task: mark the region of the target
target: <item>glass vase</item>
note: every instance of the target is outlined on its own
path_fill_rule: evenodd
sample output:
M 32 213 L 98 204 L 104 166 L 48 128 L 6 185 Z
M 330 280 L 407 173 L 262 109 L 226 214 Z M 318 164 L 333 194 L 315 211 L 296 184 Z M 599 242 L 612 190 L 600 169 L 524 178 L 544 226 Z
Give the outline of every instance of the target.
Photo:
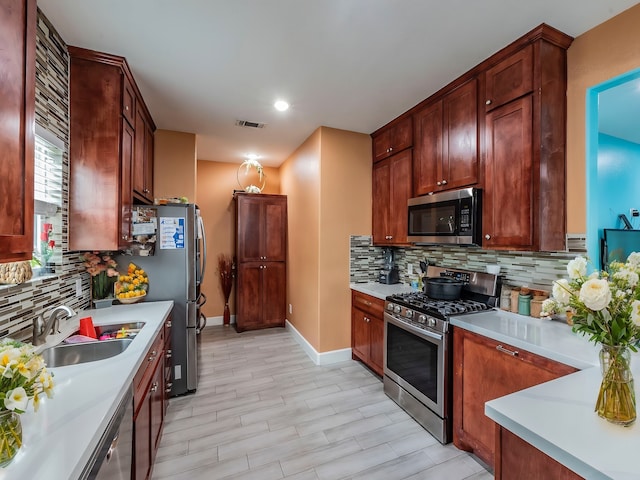
M 117 278 L 116 276 L 112 277 L 108 277 L 106 270 L 91 277 L 92 297 L 95 300 L 99 300 L 108 298 L 113 296 L 115 281 L 116 283 Z
M 629 349 L 624 347 L 603 345 L 599 355 L 602 376 L 602 380 L 595 408 L 599 416 L 612 423 L 626 426 L 634 423 L 636 419 L 636 408 L 634 384 L 630 366 L 630 354 Z
M 9 464 L 17 454 L 22 445 L 22 428 L 20 416 L 13 411 L 4 410 L 0 412 L 0 468 Z

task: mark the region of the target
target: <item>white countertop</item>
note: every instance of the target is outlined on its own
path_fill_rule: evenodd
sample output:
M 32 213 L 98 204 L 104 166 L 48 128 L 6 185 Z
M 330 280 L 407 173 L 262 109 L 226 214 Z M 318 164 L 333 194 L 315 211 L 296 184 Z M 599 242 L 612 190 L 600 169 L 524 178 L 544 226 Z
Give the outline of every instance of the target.
M 638 479 L 640 475 L 640 427 L 637 423 L 629 427 L 614 425 L 599 417 L 594 410 L 601 381 L 600 367 L 594 367 L 485 403 L 485 414 L 499 424 L 586 479 Z M 632 354 L 632 368 L 635 378 L 640 380 L 640 354 Z M 636 380 L 636 399 L 640 397 Z
M 401 283 L 393 284 L 384 284 L 371 282 L 369 283 L 350 283 L 350 289 L 384 300 L 387 296 L 400 293 L 407 293 L 416 290 L 412 289 L 410 285 Z
M 70 319 L 61 322 L 59 334 L 48 338 L 45 348 L 57 344 L 78 328 L 80 318 L 91 316 L 95 325 L 137 322 L 145 322 L 145 325 L 124 352 L 108 359 L 81 364 L 50 369 L 54 376 L 54 398 L 50 399 L 43 395 L 39 411 L 34 413 L 31 402 L 26 413 L 21 415 L 23 430 L 23 446 L 11 464 L 0 470 L 0 479 L 24 480 L 31 479 L 66 480 L 78 478 L 98 443 L 118 405 L 131 385 L 134 377 L 146 353 L 170 312 L 173 305 L 171 301 L 158 302 L 144 302 L 132 305 L 120 305 L 103 309 L 82 311 Z
M 540 319 L 521 315 L 497 309 L 450 318 L 451 325 L 456 326 L 530 352 L 574 367 L 581 370 L 599 364 L 598 356 L 599 348 L 585 337 L 574 333 L 569 325 L 565 323 L 546 319 Z

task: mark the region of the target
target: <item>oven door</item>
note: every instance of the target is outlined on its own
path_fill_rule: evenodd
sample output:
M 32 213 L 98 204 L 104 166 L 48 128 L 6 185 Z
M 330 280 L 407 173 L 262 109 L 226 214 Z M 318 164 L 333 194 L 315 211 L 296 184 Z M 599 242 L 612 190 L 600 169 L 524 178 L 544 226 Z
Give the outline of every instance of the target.
M 420 329 L 395 318 L 385 311 L 384 318 L 384 375 L 392 380 L 426 406 L 442 419 L 446 416 L 445 407 L 445 376 L 449 374 L 446 370 L 446 344 L 444 335 Z

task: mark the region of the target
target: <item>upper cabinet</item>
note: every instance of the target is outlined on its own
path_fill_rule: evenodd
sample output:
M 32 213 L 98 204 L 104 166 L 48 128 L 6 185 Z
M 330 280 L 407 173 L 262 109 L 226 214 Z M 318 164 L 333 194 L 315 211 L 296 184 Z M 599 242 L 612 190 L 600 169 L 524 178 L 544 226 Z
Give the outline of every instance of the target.
M 131 211 L 133 203 L 150 204 L 153 200 L 152 186 L 153 158 L 153 133 L 155 126 L 140 94 L 125 59 L 121 57 L 70 46 L 70 169 L 69 250 L 118 250 L 126 247 L 131 238 Z
M 478 91 L 477 80 L 473 78 L 442 97 L 434 99 L 414 114 L 415 141 L 413 167 L 414 188 L 413 193 L 417 196 L 433 192 L 463 187 L 478 183 Z
M 566 131 L 566 50 L 573 39 L 543 24 L 503 51 L 499 61 L 485 71 L 485 107 L 486 111 L 484 136 L 485 166 L 485 181 L 483 199 L 483 248 L 536 251 L 565 250 L 566 215 L 565 169 Z
M 395 154 L 412 146 L 413 144 L 413 134 L 412 121 L 411 117 L 406 117 L 396 121 L 391 124 L 384 127 L 372 135 L 373 139 L 373 159 L 374 163 Z
M 0 118 L 0 209 L 0 262 L 31 260 L 33 250 L 34 150 L 36 39 L 37 6 L 35 0 L 0 0 L 0 69 L 2 77 L 0 84 L 0 103 L 2 110 Z

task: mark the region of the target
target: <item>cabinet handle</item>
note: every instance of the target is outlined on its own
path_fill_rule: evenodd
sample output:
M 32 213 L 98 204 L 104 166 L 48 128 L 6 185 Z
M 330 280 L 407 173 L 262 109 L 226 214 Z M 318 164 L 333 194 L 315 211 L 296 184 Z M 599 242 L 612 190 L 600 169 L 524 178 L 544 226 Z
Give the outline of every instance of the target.
M 485 104 L 488 105 L 489 105 L 493 102 L 489 99 L 487 100 L 486 100 Z
M 363 303 L 368 306 L 371 306 L 372 302 L 365 300 L 363 300 Z
M 503 347 L 502 345 L 497 345 L 496 348 L 497 350 L 515 357 L 519 355 L 519 352 L 517 351 L 512 351 Z
M 166 322 L 166 326 L 167 328 L 171 328 L 172 324 L 172 323 L 173 322 L 170 321 Z
M 151 393 L 155 393 L 158 389 L 158 383 L 156 382 L 154 382 L 150 390 Z
M 157 351 L 153 350 L 148 358 L 148 361 L 151 362 L 154 360 L 157 354 Z
M 171 350 L 167 350 L 166 353 L 166 358 L 169 359 L 172 357 L 172 352 Z
M 165 393 L 170 393 L 172 388 L 172 382 L 168 382 L 166 385 L 165 389 Z
M 447 185 L 447 181 L 446 180 L 442 180 L 442 185 Z
M 491 235 L 490 234 L 486 234 L 485 237 L 486 240 L 490 240 L 491 239 Z

